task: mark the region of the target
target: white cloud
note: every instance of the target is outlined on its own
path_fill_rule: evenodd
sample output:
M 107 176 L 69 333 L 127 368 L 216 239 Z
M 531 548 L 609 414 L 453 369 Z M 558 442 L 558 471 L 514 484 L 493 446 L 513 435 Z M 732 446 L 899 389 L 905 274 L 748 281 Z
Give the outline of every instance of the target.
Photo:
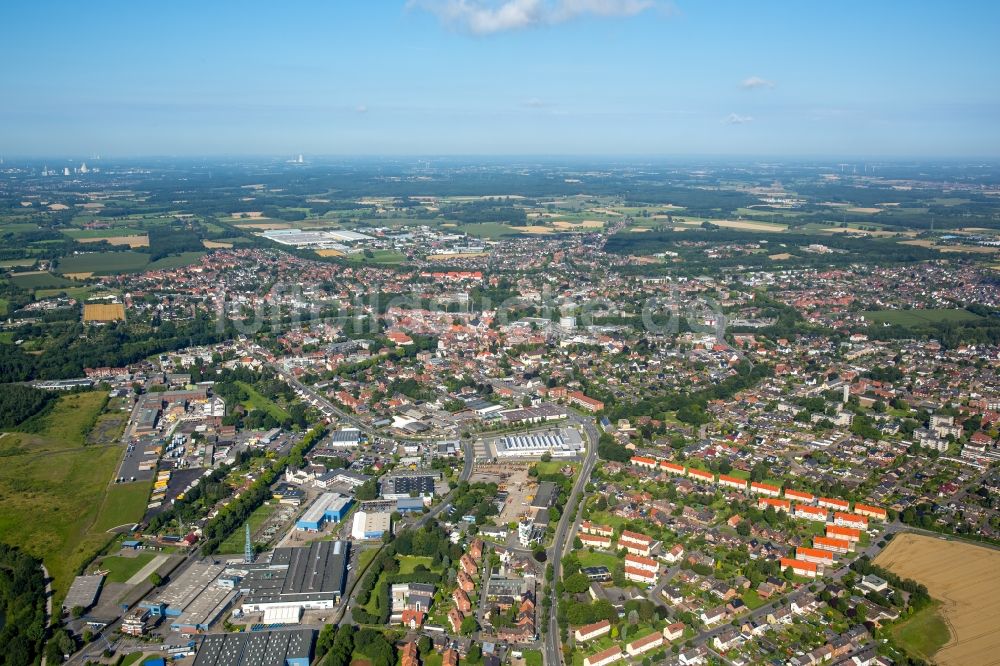
M 357 113 L 367 113 L 368 109 L 367 105 L 362 104 L 357 106 L 355 110 L 356 110 Z
M 436 16 L 444 23 L 458 29 L 481 35 L 513 30 L 561 23 L 581 16 L 620 17 L 634 16 L 654 6 L 654 0 L 408 0 L 407 8 L 425 10 Z
M 750 76 L 741 83 L 741 87 L 748 90 L 759 89 L 772 89 L 776 86 L 774 82 L 757 76 Z
M 750 116 L 745 116 L 734 113 L 731 113 L 724 121 L 725 124 L 736 125 L 742 124 L 746 124 L 751 122 L 755 119 Z
M 533 97 L 528 99 L 523 102 L 523 106 L 531 108 L 542 108 L 548 106 L 544 101 L 536 97 Z

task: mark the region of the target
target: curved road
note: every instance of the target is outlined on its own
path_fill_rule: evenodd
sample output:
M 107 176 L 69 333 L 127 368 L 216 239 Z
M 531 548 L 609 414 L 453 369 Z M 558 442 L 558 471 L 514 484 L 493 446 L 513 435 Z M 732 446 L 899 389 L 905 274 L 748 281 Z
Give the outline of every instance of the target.
M 547 586 L 546 592 L 552 600 L 548 621 L 548 629 L 544 642 L 544 662 L 546 666 L 559 666 L 562 662 L 559 628 L 557 620 L 558 598 L 550 594 L 556 581 L 560 580 L 561 559 L 566 549 L 571 525 L 575 523 L 575 516 L 579 508 L 576 503 L 590 477 L 597 459 L 597 448 L 599 436 L 594 420 L 571 413 L 570 421 L 577 425 L 581 426 L 588 441 L 584 460 L 578 476 L 565 506 L 574 510 L 565 510 L 561 516 L 550 553 L 554 576 L 551 584 Z

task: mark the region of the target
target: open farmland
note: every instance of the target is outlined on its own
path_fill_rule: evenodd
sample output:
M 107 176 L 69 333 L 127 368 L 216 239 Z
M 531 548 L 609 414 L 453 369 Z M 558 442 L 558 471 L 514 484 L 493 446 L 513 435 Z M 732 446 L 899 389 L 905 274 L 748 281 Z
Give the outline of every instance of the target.
M 91 272 L 97 274 L 110 274 L 138 270 L 146 266 L 149 262 L 149 254 L 129 251 L 121 252 L 96 252 L 73 255 L 63 258 L 59 263 L 59 272 L 66 273 Z
M 933 537 L 905 533 L 897 535 L 885 550 L 876 558 L 875 563 L 903 577 L 912 579 L 926 586 L 931 596 L 940 601 L 939 612 L 952 637 L 942 648 L 927 656 L 943 666 L 1000 664 L 1000 634 L 996 630 L 996 620 L 1000 615 L 1000 581 L 995 574 L 1000 568 L 1000 551 L 976 545 Z M 904 646 L 916 652 L 934 647 L 926 638 L 934 626 L 933 618 L 919 618 L 919 614 L 909 621 L 918 621 L 925 629 L 907 632 L 905 622 L 898 634 Z M 907 640 L 915 641 L 914 645 L 907 645 Z

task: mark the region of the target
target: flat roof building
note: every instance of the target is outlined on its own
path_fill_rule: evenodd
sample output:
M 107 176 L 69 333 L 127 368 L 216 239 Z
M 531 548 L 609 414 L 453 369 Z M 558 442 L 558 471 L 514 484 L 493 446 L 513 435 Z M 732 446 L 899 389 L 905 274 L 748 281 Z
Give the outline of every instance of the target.
M 547 453 L 554 457 L 575 457 L 583 451 L 583 442 L 579 432 L 570 428 L 564 428 L 560 430 L 541 433 L 510 435 L 498 438 L 494 445 L 497 457 L 504 458 L 539 457 Z
M 327 521 L 340 522 L 345 517 L 353 502 L 352 498 L 333 493 L 323 493 L 309 508 L 296 523 L 296 528 L 305 531 L 320 531 Z
M 315 631 L 310 628 L 291 631 L 269 631 L 241 633 L 215 634 L 205 636 L 196 656 L 193 666 L 309 666 L 313 656 L 313 647 L 315 640 Z
M 414 476 L 397 476 L 384 479 L 381 484 L 381 494 L 384 499 L 399 499 L 414 496 L 433 496 L 435 489 L 435 477 L 430 475 L 418 475 Z
M 360 511 L 354 514 L 351 537 L 357 540 L 364 540 L 381 539 L 386 532 L 391 533 L 391 514 L 387 512 L 366 512 Z
M 243 612 L 265 612 L 286 608 L 309 610 L 328 610 L 340 599 L 346 586 L 349 545 L 346 541 L 317 541 L 302 547 L 277 548 L 272 554 L 269 560 L 247 564 L 241 564 L 228 570 L 241 578 L 238 585 L 244 592 L 242 606 Z

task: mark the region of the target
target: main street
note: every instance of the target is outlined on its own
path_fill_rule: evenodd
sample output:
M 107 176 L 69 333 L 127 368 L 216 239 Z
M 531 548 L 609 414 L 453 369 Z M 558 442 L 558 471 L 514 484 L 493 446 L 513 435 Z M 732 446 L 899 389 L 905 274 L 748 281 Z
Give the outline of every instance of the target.
M 593 420 L 571 413 L 569 421 L 581 427 L 587 440 L 585 456 L 577 477 L 557 527 L 553 544 L 549 552 L 554 575 L 551 583 L 547 585 L 546 593 L 551 601 L 548 623 L 548 629 L 544 644 L 544 661 L 547 666 L 556 666 L 562 664 L 562 658 L 559 629 L 557 620 L 558 598 L 552 594 L 555 584 L 561 578 L 561 559 L 566 549 L 570 527 L 575 521 L 575 517 L 578 509 L 577 502 L 589 480 L 596 462 L 599 433 Z

